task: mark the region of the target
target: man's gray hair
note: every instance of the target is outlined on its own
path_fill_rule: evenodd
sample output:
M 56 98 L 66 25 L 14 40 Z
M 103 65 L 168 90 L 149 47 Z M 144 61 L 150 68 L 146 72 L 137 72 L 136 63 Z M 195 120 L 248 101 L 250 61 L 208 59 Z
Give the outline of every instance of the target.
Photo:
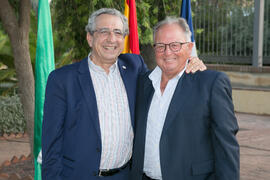
M 88 23 L 85 28 L 86 32 L 89 32 L 92 36 L 96 29 L 96 18 L 101 15 L 103 14 L 107 14 L 116 16 L 120 18 L 123 24 L 123 35 L 125 36 L 129 34 L 128 21 L 126 17 L 119 11 L 115 9 L 111 8 L 103 8 L 96 11 L 91 14 L 88 20 Z
M 157 23 L 158 24 L 154 26 L 153 31 L 153 40 L 155 40 L 155 37 L 156 33 L 159 29 L 160 28 L 165 25 L 170 24 L 175 24 L 179 25 L 179 26 L 184 32 L 186 36 L 187 40 L 187 41 L 191 41 L 191 34 L 192 34 L 190 30 L 189 26 L 184 18 L 179 17 L 175 17 L 169 16 L 167 17 L 163 20 Z

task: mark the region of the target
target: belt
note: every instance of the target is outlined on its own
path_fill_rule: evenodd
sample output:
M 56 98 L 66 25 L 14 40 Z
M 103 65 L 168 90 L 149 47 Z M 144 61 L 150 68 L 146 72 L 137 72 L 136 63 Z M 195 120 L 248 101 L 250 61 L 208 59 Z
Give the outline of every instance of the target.
M 143 174 L 142 180 L 155 180 L 157 179 L 153 179 L 148 176 L 144 173 Z
M 111 176 L 118 173 L 122 170 L 123 170 L 131 164 L 131 160 L 130 159 L 127 163 L 122 166 L 118 168 L 110 169 L 103 170 L 99 170 L 98 175 L 99 176 Z

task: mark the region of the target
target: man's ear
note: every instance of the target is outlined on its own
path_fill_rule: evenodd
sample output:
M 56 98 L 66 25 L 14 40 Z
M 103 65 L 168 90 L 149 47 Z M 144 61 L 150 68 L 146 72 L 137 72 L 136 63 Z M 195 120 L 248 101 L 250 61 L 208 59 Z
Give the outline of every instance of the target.
M 93 40 L 93 36 L 88 32 L 87 33 L 86 38 L 89 46 L 92 47 Z
M 191 50 L 193 48 L 194 44 L 195 43 L 191 42 L 189 44 L 188 42 L 188 46 Z
M 193 44 L 195 43 L 191 42 L 187 44 L 187 50 L 190 55 L 191 55 L 193 46 L 195 45 Z

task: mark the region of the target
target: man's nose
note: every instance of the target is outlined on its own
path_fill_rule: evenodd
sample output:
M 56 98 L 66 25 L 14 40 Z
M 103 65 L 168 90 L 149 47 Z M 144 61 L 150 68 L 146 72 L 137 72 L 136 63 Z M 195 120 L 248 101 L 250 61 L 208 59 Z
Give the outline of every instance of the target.
M 114 32 L 110 32 L 107 38 L 110 42 L 114 42 L 116 40 L 116 36 Z
M 166 44 L 165 47 L 164 54 L 166 55 L 170 55 L 172 52 L 171 48 L 170 50 L 169 44 Z

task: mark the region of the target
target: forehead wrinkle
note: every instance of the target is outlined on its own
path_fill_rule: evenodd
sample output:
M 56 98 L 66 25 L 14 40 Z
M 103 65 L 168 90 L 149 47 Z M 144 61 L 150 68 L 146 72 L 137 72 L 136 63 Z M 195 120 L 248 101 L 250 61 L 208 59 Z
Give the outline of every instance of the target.
M 162 25 L 164 26 L 160 27 L 156 33 L 154 42 L 157 43 L 163 43 L 168 44 L 174 42 L 186 42 L 187 39 L 183 31 L 178 25 L 174 24 L 168 24 L 166 25 Z
M 112 31 L 117 30 L 121 31 L 121 29 L 115 28 L 116 29 L 112 29 L 105 27 L 101 27 L 103 28 L 98 28 L 96 29 L 105 30 L 114 30 Z
M 96 19 L 96 29 L 101 28 L 115 29 L 119 29 L 120 30 L 124 28 L 123 24 L 120 18 L 116 16 L 107 14 L 103 14 L 99 16 Z M 110 21 L 107 20 L 110 19 Z

